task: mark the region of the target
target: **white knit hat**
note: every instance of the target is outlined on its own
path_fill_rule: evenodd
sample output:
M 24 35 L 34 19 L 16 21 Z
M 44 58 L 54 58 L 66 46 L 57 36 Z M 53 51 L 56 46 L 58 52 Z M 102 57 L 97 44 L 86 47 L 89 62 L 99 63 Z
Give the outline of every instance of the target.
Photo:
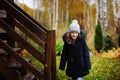
M 77 20 L 73 20 L 69 27 L 68 32 L 75 31 L 79 33 L 80 33 L 80 27 Z

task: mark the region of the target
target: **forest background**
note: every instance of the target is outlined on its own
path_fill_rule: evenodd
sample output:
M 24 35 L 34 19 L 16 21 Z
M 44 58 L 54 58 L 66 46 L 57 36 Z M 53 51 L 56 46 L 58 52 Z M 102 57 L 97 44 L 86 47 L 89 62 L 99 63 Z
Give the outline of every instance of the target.
M 56 37 L 57 37 L 56 41 L 62 41 L 62 36 L 67 30 L 72 19 L 77 19 L 80 25 L 80 28 L 84 30 L 86 32 L 87 36 L 86 40 L 88 45 L 90 49 L 94 49 L 94 41 L 95 29 L 97 24 L 98 18 L 100 18 L 101 24 L 101 26 L 103 34 L 107 32 L 107 34 L 108 34 L 112 37 L 113 41 L 117 46 L 118 44 L 119 33 L 117 33 L 119 27 L 120 17 L 118 14 L 120 13 L 120 4 L 119 0 L 105 0 L 101 3 L 103 4 L 104 3 L 108 4 L 105 6 L 104 4 L 102 8 L 100 2 L 100 0 L 64 0 L 30 0 L 28 4 L 31 4 L 31 6 L 28 5 L 24 3 L 26 1 L 22 0 L 15 0 L 16 4 L 17 4 L 24 10 L 40 23 L 44 25 L 47 29 L 52 29 L 56 30 Z M 107 24 L 107 30 L 104 30 L 104 27 L 106 27 L 105 24 Z M 105 22 L 105 18 L 103 17 L 107 17 L 107 22 Z M 94 2 L 94 3 L 91 2 L 95 1 Z M 107 13 L 105 14 L 104 14 L 105 12 Z M 106 10 L 105 9 L 106 6 Z M 104 13 L 102 13 L 103 11 Z

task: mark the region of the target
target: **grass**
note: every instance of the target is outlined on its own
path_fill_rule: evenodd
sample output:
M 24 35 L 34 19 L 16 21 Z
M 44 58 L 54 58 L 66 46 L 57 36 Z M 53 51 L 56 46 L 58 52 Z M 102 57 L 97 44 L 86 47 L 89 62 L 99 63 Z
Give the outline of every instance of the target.
M 90 74 L 84 77 L 84 80 L 120 80 L 120 55 L 117 54 L 120 54 L 120 48 L 116 49 L 112 48 L 114 49 L 110 50 L 106 53 L 97 53 L 97 55 L 91 55 L 91 59 L 92 67 L 90 71 Z M 65 70 L 63 71 L 59 70 L 60 58 L 60 56 L 57 56 L 56 59 L 57 75 L 57 79 L 55 80 L 61 80 L 62 77 L 62 80 L 72 80 L 71 78 L 66 76 Z M 44 69 L 44 65 L 43 65 L 33 57 L 28 55 L 27 58 L 31 58 L 33 63 L 36 68 L 41 69 L 42 69 L 42 72 L 44 72 L 43 69 Z M 93 51 L 92 54 L 95 54 Z
M 92 65 L 92 69 L 90 70 L 90 74 L 84 78 L 86 79 L 84 80 L 120 80 L 120 59 L 113 59 L 98 57 L 91 57 Z
M 116 49 L 109 50 L 107 53 L 96 53 L 98 54 L 102 54 L 100 55 L 96 55 L 98 56 L 92 55 L 91 57 L 92 67 L 90 71 L 90 74 L 84 77 L 84 80 L 120 80 L 120 54 L 119 56 L 120 52 L 120 48 Z M 66 76 L 65 70 L 63 71 L 59 70 L 60 58 L 60 56 L 58 56 L 56 57 L 57 77 L 56 75 L 57 79 L 55 80 L 72 80 L 71 78 Z M 41 64 L 41 63 L 31 56 L 30 57 L 28 56 L 27 58 L 32 58 L 32 61 L 35 67 L 39 68 L 37 69 L 42 69 L 42 72 L 44 72 L 43 69 L 44 69 L 44 65 Z M 61 51 L 61 45 L 63 45 L 63 43 L 61 42 L 57 43 L 59 44 L 57 48 L 57 51 Z M 95 54 L 93 50 L 92 54 Z M 114 55 L 116 56 L 113 56 Z M 114 57 L 111 57 L 112 56 Z
M 84 77 L 84 80 L 120 80 L 120 59 L 115 59 L 105 58 L 98 56 L 92 56 L 91 59 L 92 67 L 90 71 L 90 75 L 89 73 L 88 75 Z M 56 63 L 57 67 L 56 65 L 57 69 L 57 79 L 55 80 L 61 80 L 62 77 L 62 80 L 72 80 L 70 77 L 66 76 L 65 70 L 61 71 L 60 69 L 59 71 L 60 57 L 61 56 L 57 56 L 56 59 Z M 42 69 L 43 71 L 44 67 L 43 65 L 42 65 L 37 61 L 36 60 L 36 59 L 31 56 L 26 58 L 32 58 L 32 62 L 35 66 L 36 67 L 39 69 Z
M 84 77 L 84 80 L 120 80 L 120 59 L 111 59 L 99 57 L 93 56 L 92 58 L 91 56 L 92 68 L 90 71 L 90 74 Z M 61 80 L 61 76 L 62 78 L 62 80 L 73 80 L 65 75 L 65 71 L 62 71 L 58 69 L 59 67 L 60 57 L 57 57 L 57 80 Z

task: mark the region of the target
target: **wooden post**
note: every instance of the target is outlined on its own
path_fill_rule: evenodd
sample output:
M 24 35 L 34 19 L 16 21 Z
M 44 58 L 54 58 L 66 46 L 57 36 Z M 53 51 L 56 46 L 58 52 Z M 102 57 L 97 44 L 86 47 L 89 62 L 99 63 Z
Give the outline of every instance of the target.
M 55 30 L 51 30 L 53 31 L 48 31 L 47 36 L 48 34 L 47 38 L 46 51 L 46 58 L 45 71 L 45 80 L 56 80 L 56 53 L 55 49 L 56 45 L 55 47 L 56 43 L 55 45 L 56 41 L 55 38 L 56 40 L 55 35 Z
M 45 74 L 45 79 L 43 80 L 52 80 L 50 79 L 51 77 L 51 60 L 52 52 L 52 48 L 51 50 L 52 44 L 51 45 L 52 41 L 52 38 L 51 40 L 52 33 L 53 32 L 49 31 L 47 33 L 47 39 L 45 47 L 45 52 L 46 50 L 45 55 L 45 66 L 44 64 L 45 68 L 45 72 L 44 76 Z
M 53 31 L 52 32 L 52 37 L 51 35 L 52 43 L 52 61 L 51 65 L 52 75 L 52 79 L 50 80 L 56 80 L 56 36 L 55 32 L 56 34 L 55 30 Z

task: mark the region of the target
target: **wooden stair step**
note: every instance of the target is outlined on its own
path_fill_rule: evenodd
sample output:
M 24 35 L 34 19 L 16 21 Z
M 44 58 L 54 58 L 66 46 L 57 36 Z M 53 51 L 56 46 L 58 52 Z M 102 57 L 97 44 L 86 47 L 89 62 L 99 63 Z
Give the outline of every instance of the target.
M 9 64 L 5 67 L 9 68 L 18 69 L 22 67 L 22 65 L 20 63 L 16 62 Z
M 30 72 L 28 73 L 27 74 L 24 78 L 23 80 L 38 80 L 35 76 L 35 75 Z
M 4 43 L 7 43 L 7 40 L 3 40 Z
M 18 73 L 19 77 L 20 78 L 22 78 L 20 80 L 23 78 L 24 78 L 24 77 L 27 73 L 27 69 L 19 63 L 13 63 L 9 65 L 5 68 L 8 70 L 16 71 Z
M 6 31 L 1 28 L 0 29 L 0 33 L 6 33 Z
M 0 55 L 8 55 L 8 53 L 2 49 L 0 49 Z
M 1 28 L 0 29 L 0 39 L 5 40 L 9 39 L 8 38 L 8 33 Z
M 16 61 L 17 62 L 12 63 L 7 66 L 9 68 L 21 68 L 22 67 L 22 63 L 21 65 L 20 63 Z M 31 63 L 32 59 L 27 59 L 25 58 L 26 61 L 30 63 Z
M 28 58 L 24 58 L 27 62 L 32 63 L 32 59 Z
M 7 12 L 4 10 L 0 10 L 0 18 L 7 18 Z
M 19 52 L 23 50 L 22 48 L 13 48 L 14 51 Z
M 7 55 L 10 54 L 5 51 L 6 50 L 1 49 L 0 50 L 0 55 Z M 22 48 L 13 48 L 14 51 L 18 52 L 18 53 L 22 51 Z

